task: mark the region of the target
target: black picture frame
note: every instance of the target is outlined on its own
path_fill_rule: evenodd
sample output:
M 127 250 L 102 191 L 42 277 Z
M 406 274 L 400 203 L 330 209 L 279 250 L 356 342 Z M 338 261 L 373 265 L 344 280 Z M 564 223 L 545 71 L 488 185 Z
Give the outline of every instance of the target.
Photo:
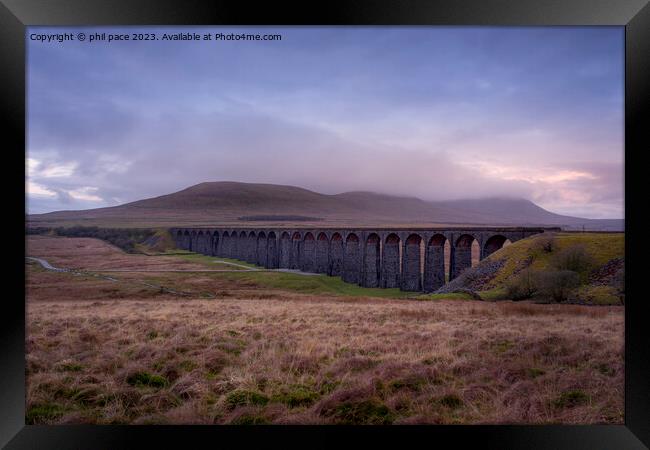
M 634 202 L 644 194 L 642 152 L 650 149 L 649 135 L 642 118 L 649 117 L 650 80 L 650 6 L 647 0 L 446 0 L 330 0 L 326 2 L 265 2 L 140 0 L 115 1 L 83 0 L 0 0 L 1 108 L 4 114 L 3 152 L 6 183 L 3 204 L 10 209 L 4 220 L 4 242 L 17 249 L 6 254 L 5 283 L 10 285 L 4 296 L 0 330 L 0 407 L 1 411 L 0 444 L 10 448 L 114 448 L 188 446 L 199 439 L 216 446 L 242 445 L 253 438 L 266 445 L 272 441 L 290 446 L 324 447 L 340 444 L 342 436 L 360 438 L 368 446 L 371 441 L 401 445 L 414 437 L 428 446 L 450 445 L 476 448 L 603 449 L 640 449 L 650 446 L 650 342 L 641 292 L 644 248 L 641 244 L 641 212 L 647 201 Z M 24 181 L 18 170 L 25 147 L 25 27 L 35 25 L 264 25 L 460 25 L 523 26 L 612 25 L 625 27 L 625 169 L 626 285 L 630 292 L 625 309 L 625 425 L 482 426 L 333 427 L 123 426 L 25 426 L 25 302 L 24 265 L 18 257 L 26 249 L 11 235 L 23 233 L 25 225 Z

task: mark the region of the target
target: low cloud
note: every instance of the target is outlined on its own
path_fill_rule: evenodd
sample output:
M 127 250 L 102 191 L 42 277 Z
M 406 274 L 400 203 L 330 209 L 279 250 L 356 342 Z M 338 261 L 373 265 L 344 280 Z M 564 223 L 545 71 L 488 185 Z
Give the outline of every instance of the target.
M 473 164 L 458 162 L 454 152 L 425 152 L 390 146 L 376 148 L 353 141 L 326 129 L 287 122 L 268 116 L 208 114 L 189 118 L 167 116 L 143 126 L 122 144 L 89 152 L 74 147 L 57 152 L 60 162 L 49 152 L 47 164 L 40 161 L 38 150 L 31 151 L 29 176 L 33 187 L 28 193 L 50 197 L 53 208 L 58 204 L 67 207 L 89 203 L 94 207 L 115 205 L 117 199 L 128 201 L 164 194 L 201 182 L 227 180 L 295 185 L 329 194 L 358 190 L 419 197 L 426 200 L 473 198 L 484 196 L 517 196 L 531 199 L 552 210 L 568 214 L 575 206 L 609 198 L 621 198 L 620 189 L 615 189 L 620 179 L 610 173 L 622 171 L 616 164 L 568 168 L 548 167 L 536 169 L 523 166 L 492 165 L 478 160 Z M 585 208 L 582 212 L 590 216 L 617 212 L 611 208 L 602 211 Z M 65 172 L 67 176 L 52 176 Z

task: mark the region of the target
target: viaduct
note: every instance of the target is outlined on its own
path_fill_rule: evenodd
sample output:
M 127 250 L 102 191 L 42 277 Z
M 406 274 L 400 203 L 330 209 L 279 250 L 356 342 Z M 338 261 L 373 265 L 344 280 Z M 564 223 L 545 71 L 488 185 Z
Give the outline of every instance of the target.
M 486 227 L 480 228 L 408 229 L 372 228 L 170 228 L 178 248 L 208 255 L 238 259 L 270 269 L 285 268 L 342 277 L 343 281 L 366 287 L 397 288 L 406 291 L 434 292 L 445 283 L 445 264 L 444 251 L 445 243 L 449 244 L 449 280 L 453 279 L 472 264 L 472 244 L 475 240 L 479 244 L 481 260 L 502 247 L 506 240 L 513 242 L 546 231 L 559 231 L 559 228 Z

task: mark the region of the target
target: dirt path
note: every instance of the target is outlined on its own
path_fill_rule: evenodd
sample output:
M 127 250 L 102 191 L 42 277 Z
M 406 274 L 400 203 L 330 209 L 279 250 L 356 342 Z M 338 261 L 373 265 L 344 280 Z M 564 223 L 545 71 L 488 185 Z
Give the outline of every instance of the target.
M 71 270 L 69 269 L 61 268 L 57 268 L 51 265 L 45 260 L 40 258 L 34 257 L 26 257 L 26 259 L 32 260 L 38 262 L 44 269 L 60 272 L 68 272 Z
M 230 265 L 242 268 L 246 270 L 208 269 L 186 269 L 188 270 L 177 269 L 96 269 L 96 272 L 107 273 L 201 273 L 212 272 L 239 273 L 247 271 L 270 272 L 274 272 L 291 273 L 306 276 L 316 276 L 321 274 L 316 273 L 304 272 L 292 269 L 266 269 L 254 268 L 243 265 L 215 259 L 215 263 Z M 53 266 L 47 261 L 41 258 L 35 257 L 25 257 L 28 259 L 36 261 L 45 269 L 58 272 L 75 272 L 74 270 L 65 268 L 58 268 Z M 91 273 L 80 268 L 79 273 Z M 114 281 L 118 281 L 109 277 L 103 277 Z
M 47 261 L 41 258 L 33 257 L 26 257 L 26 259 L 32 260 L 38 262 L 44 269 L 52 271 L 70 273 L 78 276 L 83 275 L 104 279 L 113 282 L 119 282 L 142 285 L 174 295 L 185 296 L 194 295 L 193 293 L 180 291 L 164 287 L 165 286 L 156 285 L 142 281 L 131 281 L 121 280 L 108 276 L 83 270 L 78 270 L 63 268 L 58 268 L 53 266 Z
M 245 269 L 250 270 L 259 270 L 261 269 L 253 268 L 243 265 L 239 264 L 221 260 L 215 260 L 212 262 L 217 263 L 228 265 L 245 268 Z
M 221 260 L 214 260 L 213 263 L 215 263 L 239 267 L 246 270 L 211 269 L 170 269 L 151 269 L 147 270 L 143 269 L 142 270 L 136 269 L 102 269 L 101 272 L 135 272 L 139 273 L 144 272 L 149 272 L 164 273 L 169 272 L 173 273 L 184 272 L 194 273 L 211 272 L 216 272 L 239 273 L 247 271 L 258 271 L 265 272 L 280 271 L 273 269 L 261 269 Z
M 44 269 L 56 272 L 69 273 L 77 276 L 84 275 L 104 279 L 113 282 L 119 282 L 142 285 L 171 294 L 181 296 L 188 296 L 195 295 L 195 293 L 176 290 L 142 281 L 121 280 L 110 276 L 100 274 L 105 272 L 116 273 L 165 273 L 169 272 L 178 273 L 228 272 L 233 273 L 239 273 L 249 271 L 295 273 L 300 275 L 309 276 L 320 275 L 315 273 L 300 272 L 300 271 L 288 269 L 265 269 L 251 268 L 243 265 L 217 260 L 217 263 L 227 264 L 244 268 L 245 270 L 239 270 L 208 269 L 202 270 L 198 269 L 182 270 L 177 269 L 157 270 L 110 269 L 100 269 L 92 272 L 82 269 L 59 268 L 52 265 L 46 260 L 41 258 L 25 256 L 26 259 L 39 263 Z

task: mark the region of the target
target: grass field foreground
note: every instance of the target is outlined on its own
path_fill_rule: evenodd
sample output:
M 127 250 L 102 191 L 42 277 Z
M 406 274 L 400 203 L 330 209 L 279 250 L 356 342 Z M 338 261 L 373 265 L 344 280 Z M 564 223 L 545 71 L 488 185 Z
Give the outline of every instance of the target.
M 423 302 L 355 295 L 314 294 L 318 289 L 333 290 L 337 279 L 265 272 L 217 273 L 164 273 L 159 280 L 194 294 L 183 298 L 135 283 L 153 275 L 133 273 L 116 275 L 117 283 L 90 276 L 46 271 L 37 265 L 27 264 L 27 335 L 26 340 L 27 424 L 91 423 L 108 424 L 181 423 L 226 424 L 297 423 L 302 424 L 623 423 L 623 308 L 520 303 L 440 300 Z M 76 267 L 88 262 L 104 267 L 92 258 L 87 239 L 50 238 L 57 241 L 28 242 L 30 251 L 50 253 L 46 257 Z M 104 258 L 131 268 L 143 262 L 138 255 L 124 255 L 115 248 L 99 242 Z M 205 267 L 177 256 L 146 257 L 152 266 L 173 267 L 177 264 Z M 291 292 L 299 281 L 304 292 Z M 323 278 L 334 285 L 318 285 Z

